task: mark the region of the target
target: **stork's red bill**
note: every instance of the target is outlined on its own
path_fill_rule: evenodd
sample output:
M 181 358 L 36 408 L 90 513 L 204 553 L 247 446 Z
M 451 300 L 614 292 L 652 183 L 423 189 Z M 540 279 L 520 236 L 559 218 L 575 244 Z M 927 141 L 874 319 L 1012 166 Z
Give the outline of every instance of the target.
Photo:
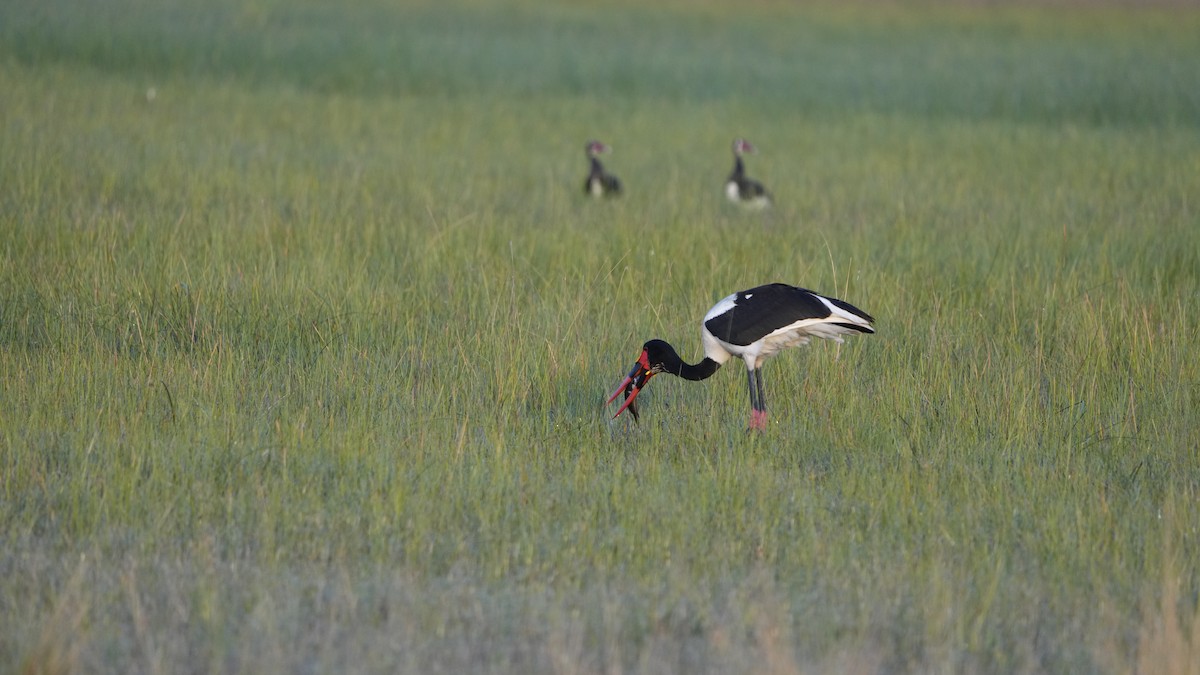
M 635 402 L 636 398 L 650 378 L 657 373 L 650 365 L 648 351 L 644 349 L 642 353 L 625 378 L 611 396 L 607 400 L 606 404 L 611 404 L 623 391 L 625 395 L 624 402 L 614 415 L 613 420 L 627 409 L 633 416 L 636 422 L 640 419 Z

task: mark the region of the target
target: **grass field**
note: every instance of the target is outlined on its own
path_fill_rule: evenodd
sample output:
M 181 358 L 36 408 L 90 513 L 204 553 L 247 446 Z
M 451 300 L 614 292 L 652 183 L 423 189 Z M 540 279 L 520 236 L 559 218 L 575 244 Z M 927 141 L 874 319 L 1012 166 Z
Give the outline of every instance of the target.
M 1044 8 L 963 4 L 589 3 L 51 0 L 0 5 L 0 673 L 1200 673 L 1200 652 L 1200 115 L 1200 10 L 1069 3 Z M 642 397 L 642 423 L 610 418 L 602 403 L 649 337 L 667 338 L 697 360 L 700 317 L 724 294 L 776 280 L 846 298 L 877 317 L 877 335 L 785 353 L 766 366 L 773 423 L 750 434 L 744 376 L 735 363 L 701 385 L 658 377 Z M 721 188 L 735 135 L 760 147 L 747 168 L 776 194 L 774 210 L 750 215 L 725 205 Z M 584 141 L 604 139 L 628 194 L 603 203 L 583 199 Z

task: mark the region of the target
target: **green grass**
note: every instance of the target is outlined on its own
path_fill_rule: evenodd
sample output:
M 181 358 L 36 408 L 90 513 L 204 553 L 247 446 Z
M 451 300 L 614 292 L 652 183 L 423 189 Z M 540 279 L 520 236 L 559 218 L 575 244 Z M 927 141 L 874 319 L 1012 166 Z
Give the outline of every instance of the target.
M 58 1 L 0 6 L 0 672 L 408 672 L 573 673 L 1014 672 L 1195 673 L 1199 659 L 1200 373 L 1194 342 L 1200 331 L 1200 12 L 1122 7 L 823 6 L 630 3 L 611 13 L 580 3 L 176 3 Z M 878 335 L 784 353 L 765 369 L 774 421 L 763 434 L 748 434 L 745 377 L 735 364 L 700 386 L 658 377 L 643 396 L 642 424 L 611 420 L 602 404 L 648 337 L 666 338 L 696 359 L 702 313 L 728 292 L 778 279 L 849 299 L 877 317 Z M 737 135 L 761 147 L 748 169 L 776 193 L 776 209 L 758 216 L 727 209 L 720 190 Z M 583 200 L 584 141 L 597 136 L 616 148 L 607 161 L 629 190 L 615 203 Z

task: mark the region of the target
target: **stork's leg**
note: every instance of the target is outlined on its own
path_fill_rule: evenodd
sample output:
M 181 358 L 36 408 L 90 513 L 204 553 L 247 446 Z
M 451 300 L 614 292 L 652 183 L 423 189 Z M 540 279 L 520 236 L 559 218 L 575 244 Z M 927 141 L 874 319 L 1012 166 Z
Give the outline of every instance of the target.
M 756 411 L 758 408 L 758 401 L 755 380 L 754 381 L 753 371 L 747 368 L 747 380 L 750 403 L 752 411 Z
M 765 389 L 760 368 L 754 370 L 755 377 L 758 395 L 758 409 L 762 412 L 765 418 L 766 411 L 765 394 Z
M 750 425 L 750 429 L 762 429 L 766 427 L 766 423 L 767 415 L 765 407 L 765 400 L 760 369 L 747 369 L 747 375 L 752 409 Z

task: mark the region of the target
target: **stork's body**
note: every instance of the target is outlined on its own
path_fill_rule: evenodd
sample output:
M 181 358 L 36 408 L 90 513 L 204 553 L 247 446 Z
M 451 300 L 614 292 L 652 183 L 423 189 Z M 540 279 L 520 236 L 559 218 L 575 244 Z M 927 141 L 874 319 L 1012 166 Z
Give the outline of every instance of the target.
M 641 356 L 609 402 L 624 391 L 627 399 L 616 415 L 628 408 L 637 417 L 634 399 L 652 375 L 665 372 L 696 381 L 708 378 L 731 358 L 739 358 L 746 364 L 751 406 L 751 428 L 765 427 L 767 413 L 761 371 L 763 362 L 785 348 L 806 344 L 813 336 L 842 343 L 844 336 L 860 333 L 873 333 L 872 316 L 848 303 L 802 288 L 776 283 L 734 293 L 715 304 L 704 317 L 702 329 L 702 344 L 705 356 L 698 364 L 689 364 L 683 361 L 670 344 L 658 339 L 645 342 Z
M 771 198 L 763 184 L 747 176 L 743 160 L 743 154 L 753 154 L 757 152 L 756 148 L 747 141 L 739 138 L 734 141 L 733 148 L 735 163 L 725 185 L 726 197 L 732 202 L 741 206 L 753 209 L 762 209 L 771 206 Z
M 584 193 L 593 197 L 611 197 L 619 195 L 622 189 L 620 180 L 614 175 L 606 171 L 599 159 L 598 155 L 611 152 L 611 147 L 599 141 L 589 141 L 585 146 L 585 151 L 590 161 L 590 171 L 584 182 Z

